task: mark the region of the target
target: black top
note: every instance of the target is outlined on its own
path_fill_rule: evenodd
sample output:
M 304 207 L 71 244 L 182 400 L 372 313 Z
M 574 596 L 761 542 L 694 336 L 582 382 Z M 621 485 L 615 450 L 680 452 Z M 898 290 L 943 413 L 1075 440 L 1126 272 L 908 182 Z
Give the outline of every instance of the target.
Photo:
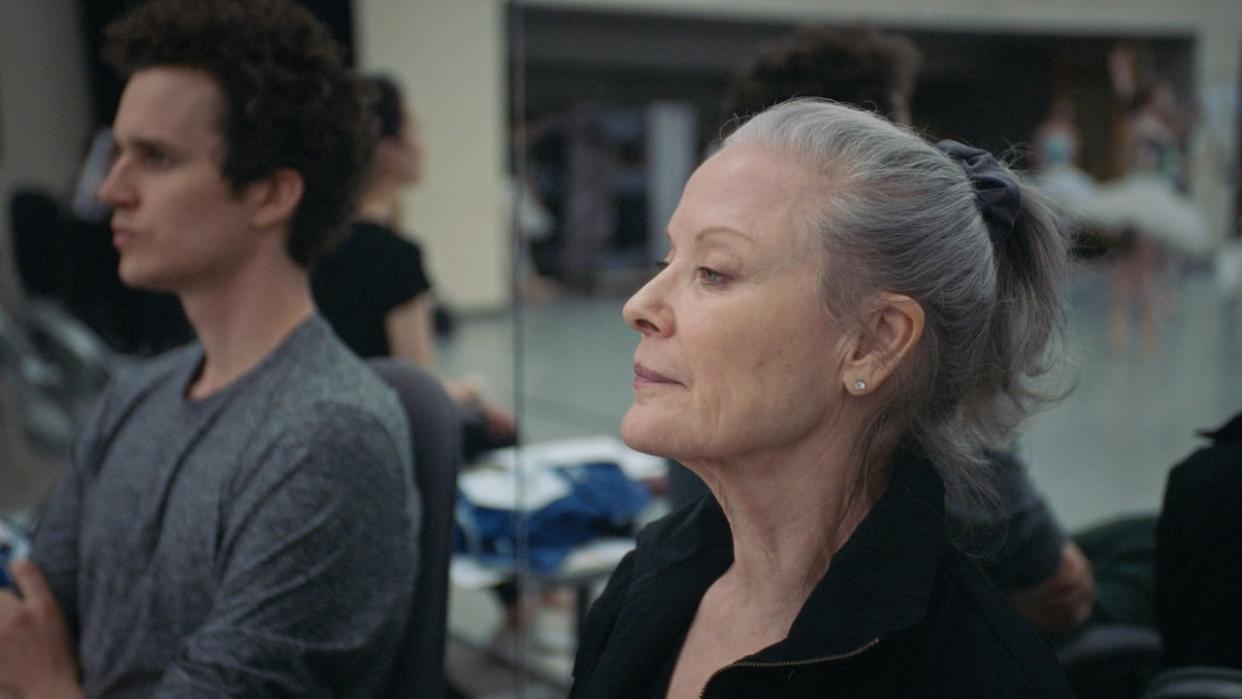
M 431 284 L 423 268 L 421 251 L 417 244 L 384 226 L 368 222 L 355 222 L 336 249 L 318 261 L 311 277 L 312 291 L 320 312 L 347 346 L 361 357 L 387 356 L 391 351 L 383 320 L 390 311 L 431 290 Z
M 893 459 L 891 485 L 840 551 L 794 621 L 786 639 L 721 669 L 708 681 L 703 697 L 929 697 L 1069 697 L 1069 689 L 1051 651 L 975 565 L 948 543 L 944 529 L 943 484 L 929 461 L 906 451 Z M 678 651 L 705 591 L 732 564 L 732 541 L 727 521 L 713 498 L 705 498 L 650 525 L 639 536 L 637 548 L 622 561 L 585 623 L 575 664 L 572 697 L 663 697 L 668 689 L 670 657 Z
M 1241 412 L 1219 429 L 1204 433 L 1214 443 L 1195 452 L 1170 471 L 1157 529 L 1156 582 L 1157 608 L 1166 661 L 1171 665 L 1220 665 L 1242 669 L 1242 545 L 1242 420 Z

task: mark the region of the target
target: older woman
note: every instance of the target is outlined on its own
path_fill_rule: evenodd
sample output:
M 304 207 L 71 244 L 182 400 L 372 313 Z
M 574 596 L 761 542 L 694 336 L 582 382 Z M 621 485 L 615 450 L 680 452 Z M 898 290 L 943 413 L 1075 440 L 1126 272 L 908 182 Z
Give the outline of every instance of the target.
M 583 632 L 575 668 L 574 697 L 1069 696 L 1052 654 L 978 570 L 946 540 L 943 516 L 946 488 L 957 497 L 986 492 L 978 456 L 986 446 L 1004 443 L 1009 432 L 1041 396 L 1032 381 L 1048 368 L 1061 325 L 1058 279 L 1066 263 L 1065 242 L 1035 194 L 1026 191 L 986 153 L 948 142 L 938 148 L 874 116 L 833 103 L 799 100 L 772 107 L 742 126 L 691 178 L 669 225 L 671 251 L 657 276 L 625 304 L 624 317 L 641 336 L 635 357 L 634 403 L 622 424 L 623 437 L 635 449 L 678 459 L 703 477 L 714 494 L 646 528 L 594 607 Z

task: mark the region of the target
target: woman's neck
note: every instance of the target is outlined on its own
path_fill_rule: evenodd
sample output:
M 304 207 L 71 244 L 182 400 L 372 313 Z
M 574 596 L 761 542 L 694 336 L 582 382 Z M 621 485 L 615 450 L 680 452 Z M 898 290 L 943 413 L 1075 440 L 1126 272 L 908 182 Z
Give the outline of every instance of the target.
M 357 216 L 359 220 L 375 223 L 390 227 L 396 227 L 400 206 L 400 196 L 402 189 L 401 183 L 389 178 L 383 178 L 372 183 L 361 195 L 357 209 Z
M 828 569 L 832 557 L 843 546 L 877 500 L 887 484 L 886 472 L 871 473 L 860 483 L 863 474 L 848 446 L 837 446 L 840 440 L 822 440 L 780 453 L 724 463 L 695 464 L 719 502 L 730 525 L 733 542 L 734 563 L 724 577 L 741 595 L 797 612 Z

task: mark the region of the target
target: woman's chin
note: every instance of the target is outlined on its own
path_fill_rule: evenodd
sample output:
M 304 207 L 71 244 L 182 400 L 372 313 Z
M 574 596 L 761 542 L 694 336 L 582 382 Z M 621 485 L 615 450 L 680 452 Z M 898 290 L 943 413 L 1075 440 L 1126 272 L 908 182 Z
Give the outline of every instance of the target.
M 621 422 L 620 431 L 621 438 L 628 447 L 637 451 L 661 457 L 674 458 L 675 446 L 672 442 L 668 421 L 653 419 L 635 407 L 631 407 Z

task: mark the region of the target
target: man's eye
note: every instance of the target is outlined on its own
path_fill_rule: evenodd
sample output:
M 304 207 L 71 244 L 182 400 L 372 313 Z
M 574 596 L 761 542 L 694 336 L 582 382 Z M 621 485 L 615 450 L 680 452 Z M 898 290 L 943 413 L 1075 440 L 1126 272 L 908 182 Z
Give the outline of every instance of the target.
M 146 162 L 157 167 L 166 167 L 172 164 L 173 161 L 172 156 L 165 151 L 154 148 L 148 148 L 140 151 L 142 159 Z

